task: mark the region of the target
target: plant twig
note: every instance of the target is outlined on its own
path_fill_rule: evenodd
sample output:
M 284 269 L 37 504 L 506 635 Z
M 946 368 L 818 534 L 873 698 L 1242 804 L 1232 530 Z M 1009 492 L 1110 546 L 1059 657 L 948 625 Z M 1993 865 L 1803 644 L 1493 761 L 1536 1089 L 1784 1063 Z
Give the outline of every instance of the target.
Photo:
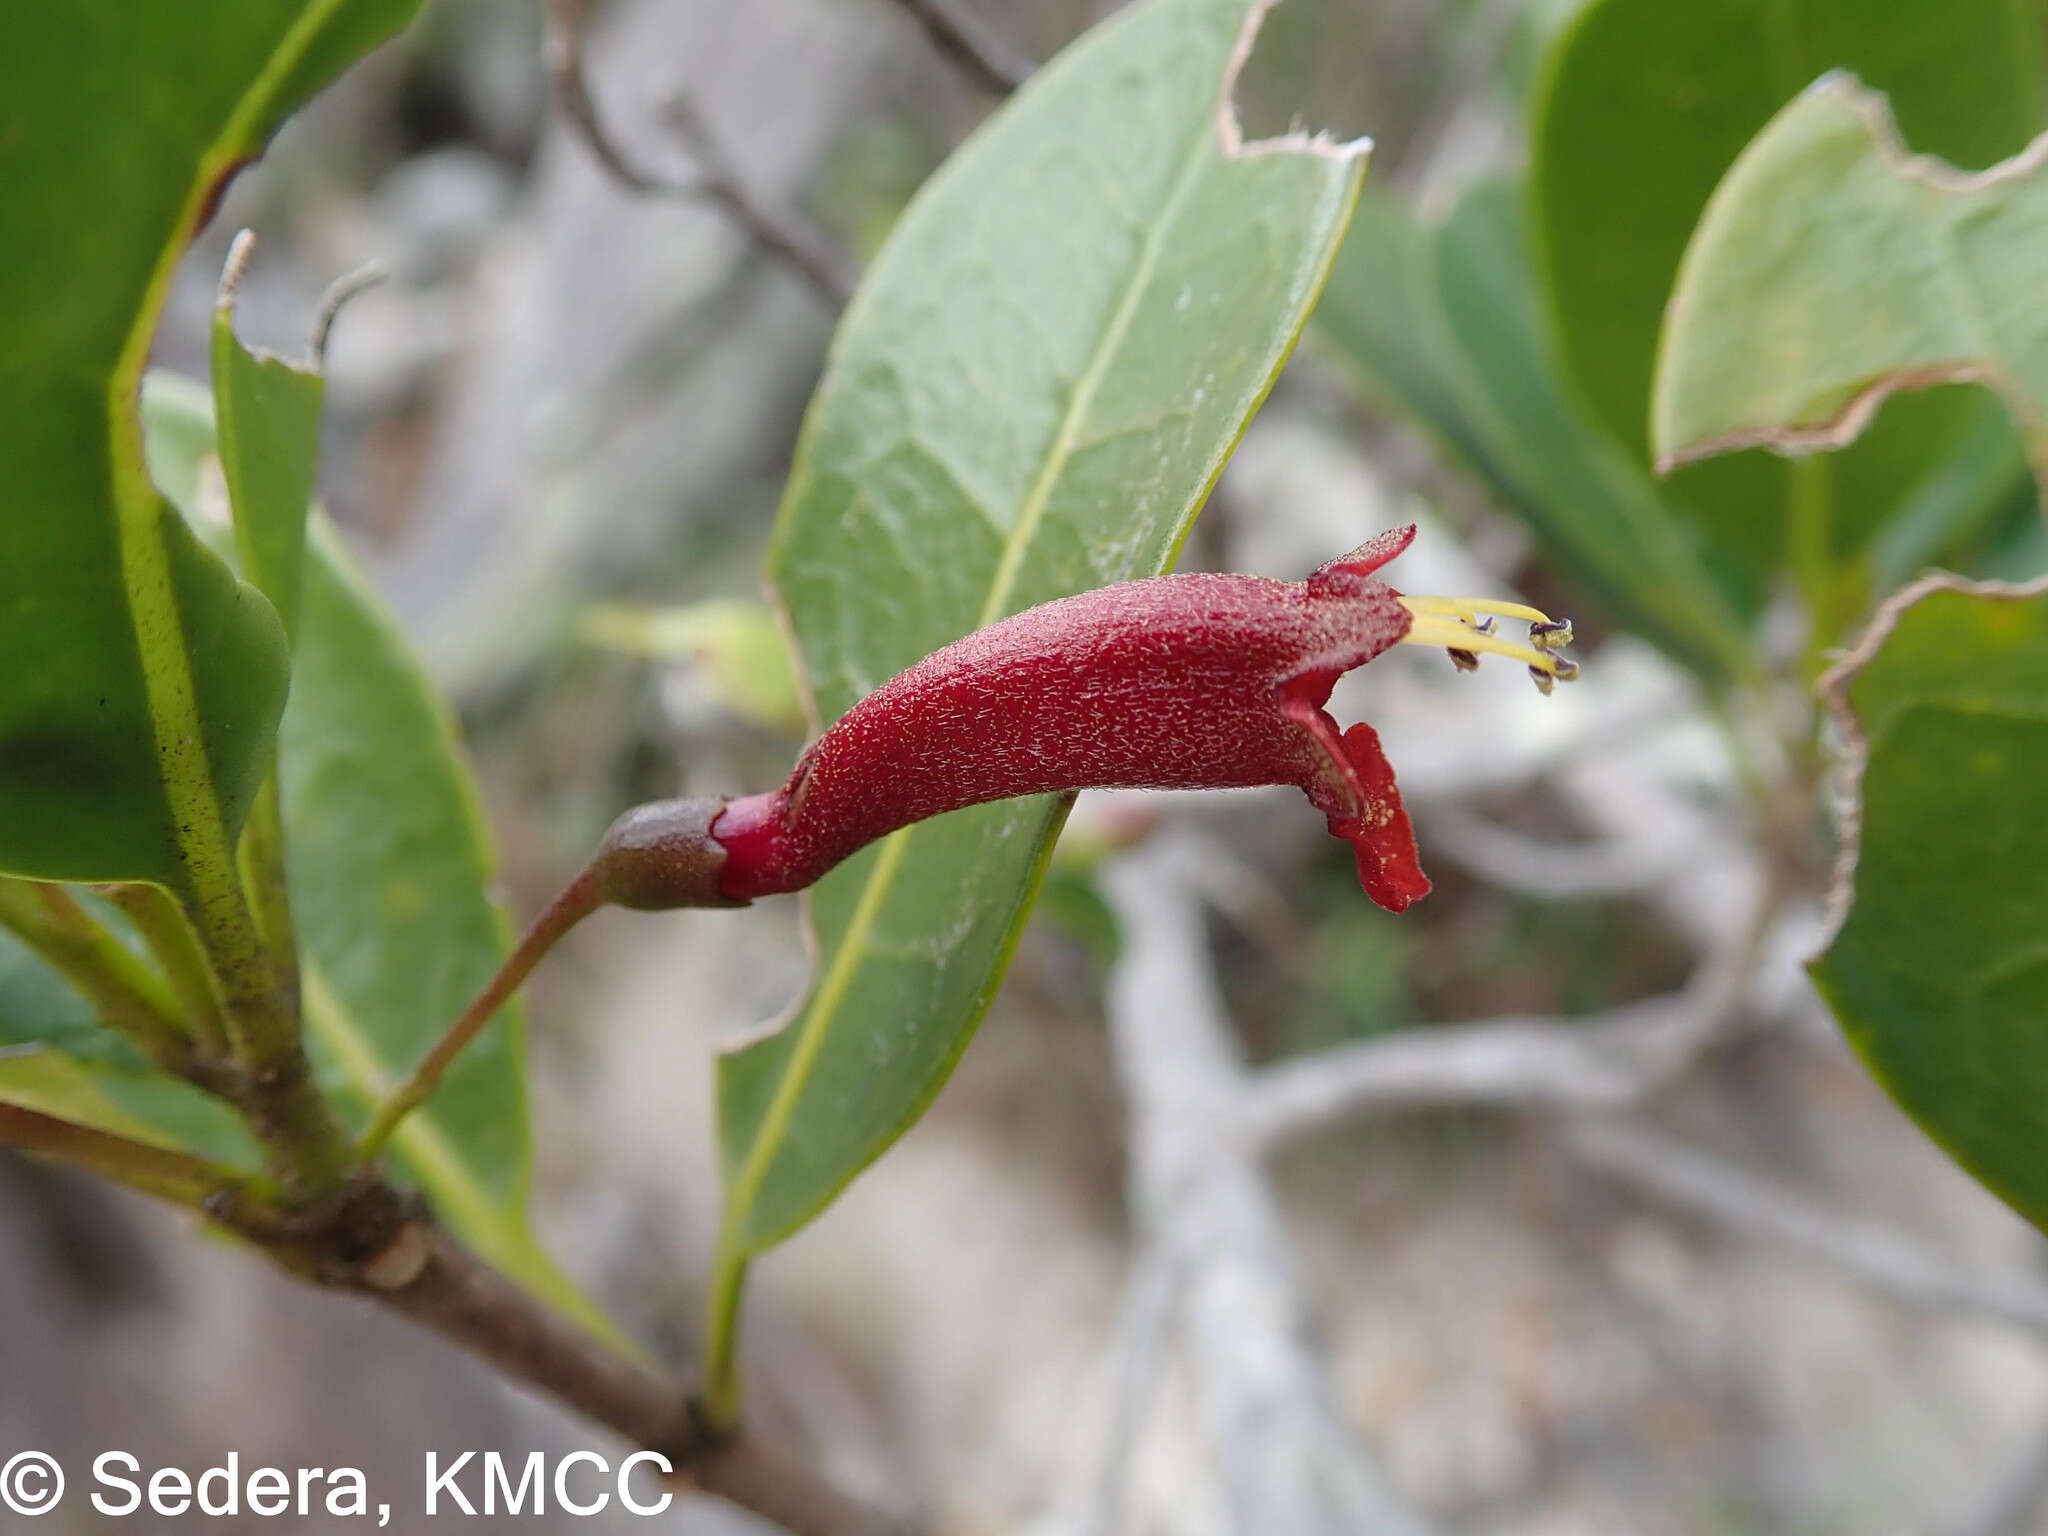
M 172 892 L 196 936 L 221 999 L 224 1026 L 237 1070 L 231 1097 L 264 1151 L 269 1169 L 296 1198 L 312 1204 L 335 1197 L 346 1183 L 352 1166 L 351 1146 L 332 1108 L 314 1083 L 300 1034 L 299 1019 L 281 987 L 243 891 L 233 849 L 204 844 L 203 856 L 185 860 L 182 883 Z
M 1243 1071 L 1227 1032 L 1196 904 L 1168 844 L 1115 859 L 1102 878 L 1117 913 L 1124 948 L 1107 988 L 1110 1034 L 1131 1115 L 1131 1198 L 1139 1225 L 1179 1269 L 1184 1326 L 1200 1378 L 1203 1413 L 1237 1529 L 1311 1536 L 1417 1536 L 1427 1527 L 1392 1496 L 1364 1450 L 1336 1416 L 1289 1261 L 1277 1210 L 1249 1151 L 1216 1128 L 1229 1123 L 1244 1088 Z
M 1669 996 L 1626 1006 L 1580 1023 L 1551 1019 L 1504 1019 L 1401 1031 L 1287 1060 L 1253 1075 L 1242 1105 L 1241 1131 L 1254 1146 L 1264 1147 L 1336 1120 L 1374 1109 L 1426 1105 L 1473 1104 L 1538 1107 L 1612 1108 L 1639 1099 L 1675 1077 L 1724 1031 L 1747 1001 L 1758 955 L 1777 911 L 1778 901 L 1768 891 L 1752 917 L 1718 954 L 1708 956 L 1686 987 Z
M 696 1420 L 680 1388 L 621 1356 L 546 1309 L 431 1223 L 413 1221 L 402 1228 L 380 1256 L 404 1277 L 396 1287 L 377 1283 L 377 1259 L 352 1272 L 346 1284 L 482 1358 L 512 1380 L 538 1388 L 639 1446 L 666 1456 L 682 1478 L 764 1516 L 799 1536 L 879 1536 L 904 1530 L 898 1523 L 840 1494 L 779 1448 L 748 1433 L 714 1437 Z
M 834 310 L 843 308 L 853 293 L 854 277 L 824 234 L 792 210 L 772 208 L 755 194 L 703 120 L 680 96 L 667 103 L 664 116 L 685 140 L 697 165 L 697 178 L 684 183 L 649 171 L 625 151 L 608 129 L 590 91 L 584 61 L 585 0 L 548 0 L 544 52 L 560 111 L 607 172 L 626 187 L 645 194 L 709 200 L 721 208 L 749 239 L 794 268 Z
M 355 1150 L 358 1163 L 374 1163 L 405 1116 L 429 1097 L 450 1065 L 516 992 L 534 968 L 566 933 L 605 902 L 602 883 L 588 868 L 559 893 L 527 929 L 505 961 L 430 1050 L 409 1079 L 384 1102 Z
M 283 824 L 277 773 L 274 765 L 258 792 L 238 848 L 238 865 L 255 926 L 286 1009 L 295 1018 L 300 1012 L 301 983 L 297 942 L 292 918 L 286 870 Z
M 1149 1249 L 1137 1257 L 1128 1278 L 1116 1328 L 1114 1393 L 1111 1415 L 1094 1478 L 1072 1526 L 1075 1536 L 1112 1536 L 1123 1527 L 1122 1512 L 1131 1459 L 1155 1396 L 1179 1288 L 1177 1269 L 1165 1253 Z
M 726 803 L 720 797 L 653 801 L 630 808 L 616 819 L 585 866 L 534 920 L 507 958 L 429 1052 L 410 1079 L 382 1107 L 356 1150 L 359 1163 L 373 1162 L 405 1115 L 429 1096 L 450 1064 L 486 1025 L 541 960 L 566 933 L 601 907 L 611 905 L 642 911 L 745 905 L 720 893 L 719 878 L 727 854 L 711 833 Z
M 362 1179 L 342 1197 L 312 1212 L 279 1205 L 276 1190 L 223 1165 L 13 1105 L 0 1104 L 0 1144 L 83 1169 L 219 1222 L 298 1278 L 359 1293 L 459 1346 L 522 1386 L 544 1393 L 639 1446 L 667 1457 L 680 1481 L 739 1504 L 801 1536 L 906 1536 L 908 1527 L 839 1493 L 787 1453 L 753 1435 L 713 1436 L 695 1419 L 682 1390 L 564 1320 L 459 1244 L 380 1178 Z
M 964 15 L 948 0 L 897 0 L 900 5 L 922 27 L 937 50 L 990 93 L 1001 96 L 1019 88 L 1036 69 L 1029 60 Z
M 1695 852 L 1676 840 L 1663 844 L 1608 840 L 1585 843 L 1563 843 L 1532 838 L 1499 825 L 1457 802 L 1445 802 L 1430 809 L 1427 828 L 1430 851 L 1450 858 L 1498 888 L 1555 899 L 1636 893 L 1664 882 Z
M 2048 1335 L 2048 1285 L 2030 1276 L 1981 1276 L 1956 1267 L 1914 1241 L 1873 1223 L 1842 1215 L 1774 1187 L 1720 1159 L 1643 1128 L 1621 1124 L 1588 1123 L 1573 1128 L 1566 1139 L 1573 1152 L 1588 1165 L 1647 1194 L 1757 1238 L 1776 1243 L 1829 1265 L 1895 1300 L 1924 1309 L 1981 1318 Z

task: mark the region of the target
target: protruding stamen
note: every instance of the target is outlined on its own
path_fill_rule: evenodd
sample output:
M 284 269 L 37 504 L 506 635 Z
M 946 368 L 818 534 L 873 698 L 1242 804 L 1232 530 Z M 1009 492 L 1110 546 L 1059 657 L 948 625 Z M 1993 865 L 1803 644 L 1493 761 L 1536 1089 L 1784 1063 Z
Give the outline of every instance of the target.
M 1401 600 L 1412 612 L 1450 615 L 1475 624 L 1479 615 L 1495 615 L 1527 621 L 1533 624 L 1546 624 L 1551 622 L 1548 615 L 1528 605 L 1484 599 L 1402 594 Z
M 1529 674 L 1540 692 L 1547 697 L 1553 692 L 1556 675 L 1531 664 L 1528 670 Z
M 1478 631 L 1452 617 L 1434 614 L 1419 614 L 1415 618 L 1402 642 L 1476 654 L 1487 653 L 1503 655 L 1549 671 L 1554 670 L 1555 658 L 1528 645 Z
M 1555 681 L 1570 681 L 1578 676 L 1578 664 L 1557 654 L 1573 640 L 1570 620 L 1555 620 L 1527 605 L 1486 600 L 1405 595 L 1400 598 L 1413 617 L 1403 642 L 1443 647 L 1459 671 L 1475 670 L 1480 653 L 1501 654 L 1523 662 L 1547 695 Z M 1529 644 L 1518 643 L 1498 636 L 1497 615 L 1529 620 Z

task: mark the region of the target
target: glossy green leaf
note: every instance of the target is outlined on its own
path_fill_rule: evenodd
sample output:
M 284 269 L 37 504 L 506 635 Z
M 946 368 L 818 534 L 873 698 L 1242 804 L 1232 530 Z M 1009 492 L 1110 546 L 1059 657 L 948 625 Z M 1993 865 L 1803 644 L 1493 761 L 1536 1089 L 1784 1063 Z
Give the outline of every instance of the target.
M 333 533 L 315 520 L 306 545 L 292 695 L 279 737 L 280 782 L 292 909 L 300 945 L 305 1039 L 320 1079 L 357 1129 L 499 965 L 508 942 L 505 919 L 489 897 L 493 855 L 452 723 L 400 633 Z M 453 1231 L 536 1292 L 600 1328 L 604 1323 L 539 1251 L 526 1220 L 530 1163 L 522 1029 L 515 1009 L 506 1009 L 457 1060 L 433 1097 L 398 1128 L 392 1149 Z M 154 472 L 166 486 L 201 486 L 211 445 L 205 392 L 189 381 L 152 373 L 142 396 Z
M 1861 769 L 1853 862 L 1836 897 L 1847 909 L 1812 973 L 1856 1049 L 1902 1107 L 1964 1166 L 2036 1224 L 2048 1230 L 2048 816 L 2042 813 L 2041 785 L 2048 782 L 2048 584 L 2000 588 L 1940 577 L 1899 594 L 1854 656 L 1826 681 L 1825 692 L 1850 738 L 1868 750 Z
M 1248 0 L 1147 0 L 1110 18 L 1036 75 L 930 181 L 900 221 L 843 322 L 801 441 L 768 566 L 799 645 L 819 720 L 830 720 L 890 675 L 965 632 L 1041 600 L 1167 568 L 1220 467 L 1297 337 L 1342 233 L 1364 166 L 1359 153 L 1305 140 L 1245 147 L 1222 140 L 1235 49 L 1254 25 Z M 942 1085 L 997 988 L 1066 807 L 1044 797 L 961 812 L 907 830 L 847 862 L 813 892 L 816 980 L 789 1025 L 721 1061 L 718 1089 L 728 1259 L 760 1250 L 800 1226 L 911 1123 Z
M 274 610 L 194 541 L 146 480 L 133 404 L 155 323 L 177 259 L 235 165 L 257 152 L 281 118 L 354 58 L 409 19 L 419 0 L 255 0 L 210 10 L 198 25 L 190 7 L 167 0 L 70 0 L 0 8 L 0 318 L 0 480 L 11 500 L 0 517 L 0 870 L 52 878 L 222 882 L 232 839 L 264 774 L 286 682 L 285 643 Z
M 91 1004 L 12 935 L 0 930 L 0 1100 L 130 1135 L 146 1127 L 149 1139 L 254 1171 L 261 1163 L 242 1124 L 227 1106 L 183 1082 L 158 1072 L 116 1032 L 99 1024 Z M 57 1103 L 28 1096 L 33 1088 L 59 1080 L 78 1089 L 78 1103 Z M 120 919 L 104 907 L 98 915 L 118 929 Z
M 216 309 L 211 338 L 212 379 L 217 418 L 217 453 L 231 504 L 239 569 L 275 606 L 289 639 L 297 637 L 307 519 L 315 487 L 324 381 L 319 373 L 245 347 L 234 334 L 232 304 L 224 300 Z
M 2021 157 L 1973 177 L 1905 154 L 1883 99 L 1845 76 L 1824 80 L 1781 112 L 1746 150 L 1715 195 L 1687 252 L 1672 299 L 1655 396 L 1654 439 L 1660 456 L 1680 459 L 1758 443 L 1796 452 L 1837 445 L 1858 433 L 1879 399 L 1896 389 L 1965 378 L 1995 383 L 2022 425 L 2042 482 L 2048 485 L 2048 324 L 2044 319 L 2040 274 L 2048 265 L 2048 136 Z
M 1561 380 L 1538 321 L 1521 235 L 1519 200 L 1512 184 L 1488 181 L 1469 190 L 1442 224 L 1423 225 L 1391 201 L 1366 190 L 1317 311 L 1314 332 L 1382 401 L 1417 418 L 1557 551 L 1568 574 L 1581 582 L 1622 622 L 1710 676 L 1739 674 L 1747 664 L 1742 619 L 1715 583 L 1649 474 L 1582 413 Z
M 1914 143 L 1964 165 L 1985 165 L 2024 146 L 2040 122 L 2036 9 L 2020 0 L 1702 0 L 1591 0 L 1557 38 L 1537 94 L 1532 127 L 1532 236 L 1546 307 L 1566 374 L 1624 448 L 1647 464 L 1652 370 L 1660 323 L 1686 242 L 1718 180 L 1769 117 L 1826 69 L 1851 67 L 1894 95 Z M 1946 465 L 1982 432 L 2006 433 L 1996 403 L 1971 389 L 1899 397 L 1853 449 L 1798 468 L 1765 453 L 1736 454 L 1677 470 L 1664 485 L 1665 502 L 1697 535 L 1723 586 L 1746 608 L 1759 608 L 1785 573 L 1795 578 L 1823 645 L 1863 608 L 1875 584 L 1861 565 L 1876 534 L 1945 486 Z M 2025 473 L 2015 441 L 2008 439 L 2002 482 L 1946 510 L 1967 522 Z

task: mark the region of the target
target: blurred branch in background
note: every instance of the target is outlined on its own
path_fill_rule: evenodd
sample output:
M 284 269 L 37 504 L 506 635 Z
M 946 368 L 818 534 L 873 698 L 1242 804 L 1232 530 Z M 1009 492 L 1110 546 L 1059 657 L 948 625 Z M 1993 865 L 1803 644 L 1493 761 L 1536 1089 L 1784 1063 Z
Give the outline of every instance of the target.
M 1568 1108 L 1610 1108 L 1644 1097 L 1674 1078 L 1726 1033 L 1746 1005 L 1760 948 L 1775 912 L 1776 902 L 1768 899 L 1722 951 L 1703 962 L 1688 985 L 1671 996 L 1625 1006 L 1592 1020 L 1507 1019 L 1402 1031 L 1292 1059 L 1252 1075 L 1242 1101 L 1240 1127 L 1252 1145 L 1266 1148 L 1312 1128 L 1377 1108 L 1479 1104 Z
M 1389 1493 L 1380 1473 L 1336 1414 L 1271 1195 L 1250 1154 L 1217 1131 L 1235 1119 L 1245 1082 L 1216 986 L 1197 902 L 1180 868 L 1186 850 L 1162 839 L 1149 849 L 1119 858 L 1106 869 L 1102 881 L 1117 914 L 1124 949 L 1107 987 L 1111 1040 L 1131 1117 L 1129 1194 L 1141 1242 L 1177 1276 L 1181 1327 L 1194 1360 L 1204 1420 L 1237 1530 L 1273 1536 L 1421 1536 L 1427 1528 Z
M 683 182 L 649 171 L 610 134 L 590 90 L 584 64 L 584 34 L 589 0 L 548 0 L 544 52 L 559 108 L 596 159 L 624 186 L 651 195 L 707 200 L 718 205 L 753 242 L 800 273 L 832 309 L 843 308 L 853 292 L 856 277 L 825 232 L 793 209 L 772 207 L 754 193 L 711 128 L 681 92 L 664 105 L 663 118 L 677 133 L 695 161 L 696 176 Z
M 1154 1247 L 1134 1256 L 1119 1307 L 1110 1352 L 1112 1359 L 1112 1399 L 1109 1425 L 1101 1438 L 1096 1475 L 1077 1502 L 1079 1510 L 1069 1518 L 1052 1522 L 1048 1530 L 1073 1536 L 1116 1536 L 1123 1528 L 1125 1497 L 1134 1452 L 1155 1401 L 1180 1292 L 1180 1277 L 1168 1254 Z
M 1036 66 L 959 9 L 953 0 L 897 0 L 900 5 L 922 26 L 937 49 L 979 85 L 999 97 L 1022 85 Z
M 1580 844 L 1533 838 L 1498 825 L 1464 804 L 1449 801 L 1432 809 L 1429 846 L 1500 888 L 1549 900 L 1638 893 L 1659 884 L 1685 865 L 1698 852 L 1681 843 L 1613 840 Z
M 1715 1157 L 1648 1130 L 1623 1124 L 1588 1123 L 1571 1128 L 1567 1143 L 1585 1164 L 1656 1199 L 1749 1236 L 1781 1245 L 1829 1265 L 1885 1295 L 1911 1306 L 1994 1321 L 2048 1335 L 2048 1284 L 2031 1275 L 1979 1276 L 1958 1268 L 1917 1243 L 1874 1224 L 1846 1216 L 1776 1188 Z

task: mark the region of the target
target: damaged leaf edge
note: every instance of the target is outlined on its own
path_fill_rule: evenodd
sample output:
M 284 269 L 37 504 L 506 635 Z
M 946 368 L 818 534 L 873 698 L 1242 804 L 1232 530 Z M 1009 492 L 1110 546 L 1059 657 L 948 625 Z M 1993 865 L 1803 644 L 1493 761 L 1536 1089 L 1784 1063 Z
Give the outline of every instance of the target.
M 2024 582 L 1976 581 L 1938 570 L 1916 579 L 1884 600 L 1853 647 L 1842 653 L 1815 683 L 1815 693 L 1839 732 L 1838 756 L 1833 775 L 1834 817 L 1839 845 L 1830 879 L 1821 934 L 1806 964 L 1816 965 L 1835 944 L 1853 903 L 1862 832 L 1862 784 L 1872 745 L 1849 698 L 1850 688 L 1890 638 L 1905 612 L 1937 591 L 2008 601 L 2048 596 L 2048 573 Z
M 1889 372 L 1856 391 L 1830 419 L 1807 426 L 1763 425 L 1742 428 L 1657 452 L 1654 463 L 1659 476 L 1710 457 L 1760 446 L 1793 458 L 1842 449 L 1858 437 L 1887 399 L 1896 393 L 1946 384 L 1977 383 L 1997 393 L 2028 441 L 2028 456 L 2038 484 L 2048 493 L 2048 440 L 2032 406 L 2003 368 L 1983 359 L 1958 360 Z M 2041 133 L 2017 154 L 1977 172 L 1962 172 L 1936 156 L 1912 151 L 1903 138 L 1888 97 L 1845 71 L 1828 71 L 1803 90 L 1797 103 L 1816 97 L 1837 97 L 1862 121 L 1881 162 L 1894 176 L 1919 182 L 1942 194 L 1967 196 L 2048 168 L 2048 132 Z M 1709 199 L 1682 260 L 1659 341 L 1652 423 L 1660 413 L 1665 379 L 1665 351 L 1678 319 L 1689 309 L 1689 281 L 1697 253 L 1697 236 L 1733 197 L 1738 180 L 1780 113 L 1744 150 Z

